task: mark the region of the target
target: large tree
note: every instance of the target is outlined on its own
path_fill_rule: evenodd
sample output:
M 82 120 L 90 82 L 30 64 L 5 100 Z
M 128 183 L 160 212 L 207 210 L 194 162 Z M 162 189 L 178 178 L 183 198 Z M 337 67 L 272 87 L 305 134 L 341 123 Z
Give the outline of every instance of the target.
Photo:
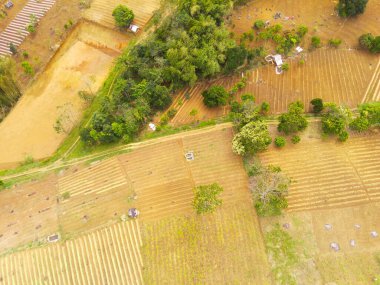
M 132 22 L 134 18 L 134 14 L 132 10 L 131 10 L 127 7 L 123 5 L 118 5 L 114 10 L 112 14 L 113 18 L 114 17 L 116 25 L 121 28 L 128 28 Z
M 253 121 L 249 123 L 242 127 L 239 133 L 235 135 L 233 139 L 232 146 L 235 153 L 243 156 L 247 154 L 254 154 L 260 151 L 264 150 L 270 145 L 272 141 L 267 125 L 261 120 L 256 120 L 258 121 Z
M 14 78 L 14 63 L 11 58 L 7 57 L 0 57 L 0 117 L 4 116 L 7 111 L 16 103 L 21 94 L 19 90 L 18 86 Z
M 364 13 L 368 0 L 339 0 L 337 7 L 338 12 L 341 17 L 351 17 Z
M 302 103 L 303 102 L 297 101 L 290 104 L 288 110 L 290 110 L 286 113 L 282 114 L 279 118 L 278 132 L 282 132 L 286 134 L 286 135 L 299 132 L 300 131 L 302 131 L 307 127 L 308 123 L 304 115 L 303 116 L 304 111 L 304 107 Z
M 228 92 L 226 91 L 224 87 L 215 85 L 206 90 L 202 92 L 203 100 L 204 104 L 208 107 L 212 107 L 223 106 L 227 104 L 227 100 L 229 96 Z

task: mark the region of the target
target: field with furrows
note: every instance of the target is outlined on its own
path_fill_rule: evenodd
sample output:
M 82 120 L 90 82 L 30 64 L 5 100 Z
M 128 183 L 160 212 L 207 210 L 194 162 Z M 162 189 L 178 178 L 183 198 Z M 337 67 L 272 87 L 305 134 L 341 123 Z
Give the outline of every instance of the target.
M 0 258 L 0 283 L 5 285 L 10 284 L 102 284 L 142 284 L 142 258 L 140 252 L 142 241 L 140 234 L 139 225 L 138 221 L 130 221 L 116 224 L 110 227 L 105 228 L 66 242 L 49 245 L 39 248 L 27 250 L 10 255 L 6 255 Z
M 217 182 L 224 188 L 223 197 L 226 203 L 249 200 L 249 195 L 246 189 L 247 181 L 242 163 L 239 158 L 233 154 L 231 148 L 232 128 L 210 132 L 207 136 L 201 135 L 192 135 L 162 143 L 142 148 L 121 156 L 120 160 L 124 166 L 129 180 L 137 198 L 135 202 L 141 213 L 141 219 L 146 220 L 155 219 L 182 213 L 192 213 L 191 203 L 194 196 L 192 189 L 196 186 Z M 186 161 L 184 154 L 189 151 L 194 151 L 195 161 Z
M 363 101 L 363 97 L 368 97 L 366 101 L 380 100 L 379 96 L 380 88 L 380 70 L 378 58 L 362 52 L 351 50 L 319 49 L 308 54 L 305 65 L 300 65 L 297 59 L 289 59 L 290 69 L 281 75 L 275 75 L 274 65 L 266 65 L 243 74 L 247 77 L 246 87 L 234 97 L 238 99 L 241 94 L 248 93 L 254 94 L 257 103 L 260 104 L 265 101 L 269 103 L 271 112 L 275 114 L 285 112 L 289 104 L 297 100 L 302 100 L 308 112 L 310 100 L 317 97 L 329 102 L 334 102 L 354 108 Z M 225 77 L 209 82 L 202 82 L 190 88 L 185 88 L 178 93 L 169 109 L 177 110 L 176 114 L 170 122 L 175 125 L 187 124 L 200 120 L 206 120 L 222 116 L 227 114 L 229 107 L 207 108 L 203 103 L 202 92 L 213 85 L 222 85 L 229 91 L 240 79 L 242 75 L 237 76 Z M 189 114 L 194 109 L 198 110 L 196 117 Z
M 91 7 L 84 13 L 84 17 L 88 20 L 96 22 L 104 26 L 111 28 L 115 28 L 115 21 L 112 15 L 113 10 L 119 5 L 124 5 L 131 9 L 134 13 L 135 17 L 133 23 L 141 27 L 142 27 L 149 21 L 152 16 L 154 11 L 159 8 L 160 2 L 159 0 L 152 0 L 144 1 L 143 4 L 138 1 L 124 0 L 114 0 L 110 1 L 104 0 L 95 0 L 91 2 Z
M 363 98 L 362 103 L 367 102 L 371 102 L 380 101 L 380 57 L 376 66 L 375 71 L 372 76 L 367 88 L 365 94 Z
M 143 275 L 145 284 L 272 284 L 262 238 L 256 214 L 249 200 L 245 203 L 240 203 L 223 207 L 212 215 L 196 216 L 195 215 L 170 217 L 155 221 L 145 222 L 141 224 L 143 243 L 142 252 L 144 263 Z
M 9 190 L 2 191 L 0 197 L 0 253 L 12 248 L 25 244 L 32 241 L 44 241 L 47 236 L 57 231 L 58 227 L 56 199 L 57 195 L 56 182 L 56 177 L 50 177 L 41 182 L 34 182 L 19 186 Z
M 259 156 L 263 164 L 279 165 L 282 169 L 293 181 L 289 191 L 288 202 L 289 204 L 288 211 L 301 211 L 305 210 L 348 206 L 380 200 L 380 187 L 378 171 L 380 166 L 380 141 L 376 132 L 371 135 L 361 136 L 352 136 L 344 145 L 331 140 L 325 141 L 318 139 L 313 139 L 303 142 L 298 145 L 289 145 L 280 150 L 273 148 L 260 154 Z
M 279 24 L 283 25 L 283 30 L 290 30 L 301 24 L 305 25 L 309 28 L 309 32 L 306 37 L 308 40 L 304 43 L 307 49 L 311 41 L 308 38 L 315 35 L 321 37 L 324 46 L 330 38 L 335 38 L 342 39 L 342 47 L 347 48 L 352 48 L 357 46 L 359 36 L 365 33 L 369 33 L 378 34 L 380 23 L 380 1 L 368 1 L 365 13 L 349 20 L 338 17 L 334 9 L 338 1 L 322 0 L 311 0 L 307 1 L 307 5 L 300 5 L 300 1 L 294 0 L 285 1 L 279 0 L 274 0 L 270 1 L 264 0 L 251 1 L 246 5 L 234 10 L 230 18 L 232 31 L 239 35 L 250 30 L 255 20 L 260 19 L 265 21 L 269 20 L 271 25 Z M 276 12 L 280 12 L 282 17 L 276 20 L 273 17 Z M 287 19 L 286 17 L 295 17 L 292 19 Z
M 117 158 L 112 158 L 92 165 L 82 169 L 72 169 L 62 176 L 58 178 L 59 192 L 61 198 L 58 207 L 58 213 L 61 226 L 65 234 L 71 235 L 77 233 L 83 232 L 120 219 L 120 216 L 127 213 L 128 207 L 128 197 L 132 197 L 132 192 L 123 169 Z M 65 195 L 69 196 L 65 200 Z

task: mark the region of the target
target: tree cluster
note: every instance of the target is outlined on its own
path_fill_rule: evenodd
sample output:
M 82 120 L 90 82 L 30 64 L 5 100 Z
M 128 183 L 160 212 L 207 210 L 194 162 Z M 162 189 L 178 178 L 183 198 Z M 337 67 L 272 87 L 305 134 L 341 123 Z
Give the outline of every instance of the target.
M 328 103 L 330 104 L 326 104 L 324 113 L 321 120 L 323 133 L 329 135 L 337 135 L 339 140 L 343 142 L 348 139 L 349 135 L 347 131 L 347 127 L 351 120 L 352 114 L 349 109 L 342 106 L 338 106 L 332 103 Z
M 291 103 L 288 108 L 288 112 L 281 115 L 280 116 L 278 120 L 279 120 L 278 131 L 283 133 L 287 135 L 296 133 L 305 130 L 308 125 L 308 123 L 304 115 L 304 107 L 302 103 L 303 102 L 297 101 L 292 103 Z
M 14 63 L 11 58 L 7 57 L 0 57 L 0 121 L 4 117 L 15 104 L 21 95 L 19 88 L 15 80 L 14 75 Z
M 107 143 L 123 139 L 127 142 L 133 138 L 156 110 L 161 110 L 167 107 L 171 101 L 171 93 L 186 85 L 193 85 L 198 79 L 211 77 L 221 72 L 225 66 L 229 54 L 236 44 L 230 37 L 228 30 L 224 26 L 224 17 L 232 6 L 232 2 L 228 0 L 207 1 L 203 0 L 180 0 L 176 11 L 171 16 L 166 18 L 159 28 L 144 41 L 125 51 L 119 59 L 115 70 L 117 75 L 111 94 L 102 101 L 101 107 L 94 115 L 89 126 L 81 131 L 81 139 L 89 144 Z
M 380 102 L 375 102 L 371 103 L 366 103 L 358 106 L 359 115 L 355 119 L 351 121 L 349 125 L 350 129 L 361 132 L 367 130 L 371 127 L 378 126 L 380 126 Z

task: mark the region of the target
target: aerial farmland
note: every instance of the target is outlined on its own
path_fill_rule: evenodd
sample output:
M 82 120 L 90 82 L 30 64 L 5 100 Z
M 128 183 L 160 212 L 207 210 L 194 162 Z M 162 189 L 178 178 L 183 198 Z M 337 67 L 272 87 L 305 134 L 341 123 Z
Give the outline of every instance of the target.
M 322 285 L 345 284 L 380 285 L 380 2 L 376 0 L 300 1 L 256 0 L 155 0 L 141 1 L 119 0 L 28 0 L 22 1 L 0 0 L 0 285 L 17 284 L 121 284 L 318 284 Z

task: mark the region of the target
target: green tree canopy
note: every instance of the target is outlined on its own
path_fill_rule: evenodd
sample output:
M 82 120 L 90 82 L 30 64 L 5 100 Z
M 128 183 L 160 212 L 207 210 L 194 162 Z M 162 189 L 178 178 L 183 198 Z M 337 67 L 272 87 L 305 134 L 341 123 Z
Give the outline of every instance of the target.
M 249 123 L 242 127 L 239 133 L 234 136 L 232 144 L 233 151 L 237 154 L 243 156 L 247 154 L 254 154 L 260 151 L 264 150 L 270 145 L 272 141 L 267 125 L 261 120 L 257 120 Z
M 224 87 L 216 85 L 202 92 L 203 100 L 204 104 L 208 107 L 213 108 L 211 107 L 223 106 L 227 104 L 227 100 L 229 96 L 228 92 L 226 91 Z
M 342 17 L 351 17 L 364 13 L 368 0 L 339 0 L 337 7 L 338 14 Z
M 288 110 L 290 110 L 286 113 L 282 114 L 279 118 L 278 132 L 282 132 L 286 134 L 286 135 L 299 132 L 299 131 L 303 131 L 308 125 L 308 123 L 304 115 L 303 116 L 304 111 L 304 107 L 302 103 L 303 102 L 297 101 L 290 104 Z
M 118 5 L 114 10 L 112 14 L 113 18 L 114 17 L 116 25 L 121 28 L 128 28 L 132 22 L 134 18 L 134 14 L 132 10 L 127 7 L 123 5 Z
M 195 196 L 193 202 L 193 206 L 197 213 L 198 214 L 211 213 L 215 211 L 217 207 L 221 205 L 222 201 L 219 197 L 219 195 L 223 192 L 223 188 L 219 185 L 216 183 L 212 183 L 214 184 L 207 185 L 203 185 L 199 186 L 194 189 Z

